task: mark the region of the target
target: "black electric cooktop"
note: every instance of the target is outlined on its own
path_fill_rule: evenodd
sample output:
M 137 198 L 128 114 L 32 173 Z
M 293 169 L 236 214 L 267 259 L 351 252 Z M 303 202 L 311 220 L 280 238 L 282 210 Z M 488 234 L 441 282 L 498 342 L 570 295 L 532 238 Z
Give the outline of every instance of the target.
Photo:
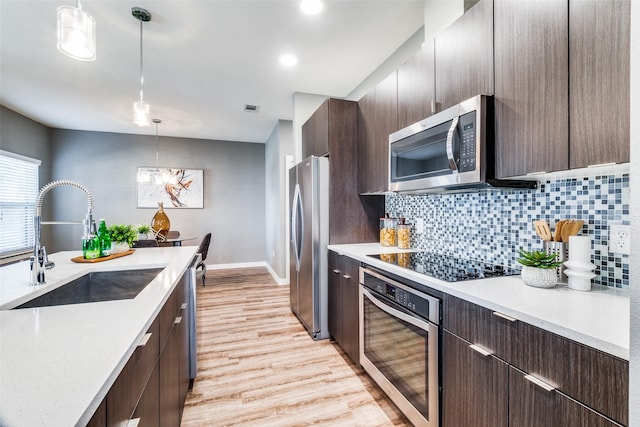
M 519 270 L 509 268 L 480 261 L 463 259 L 427 252 L 409 252 L 404 253 L 394 253 L 374 255 L 367 255 L 391 264 L 395 265 L 445 281 L 452 282 L 515 275 L 520 274 Z

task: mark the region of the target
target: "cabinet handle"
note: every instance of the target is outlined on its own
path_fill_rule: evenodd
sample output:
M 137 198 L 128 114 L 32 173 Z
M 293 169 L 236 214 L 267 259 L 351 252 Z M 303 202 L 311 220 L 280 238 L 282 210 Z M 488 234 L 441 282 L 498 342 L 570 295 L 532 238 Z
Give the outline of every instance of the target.
M 138 347 L 145 347 L 152 335 L 152 333 L 147 333 L 143 335 L 138 344 Z
M 342 278 L 347 279 L 351 279 L 351 276 L 347 274 L 346 274 L 342 276 L 344 277 Z
M 125 427 L 137 427 L 139 424 L 141 420 L 141 418 L 134 418 L 136 419 L 131 419 L 127 422 L 127 426 Z
M 185 310 L 187 307 L 187 303 L 183 303 L 180 308 L 180 310 Z
M 549 393 L 557 388 L 549 384 L 530 374 L 524 376 L 525 379 L 545 390 Z
M 436 107 L 436 102 L 435 100 L 431 100 L 431 113 L 434 114 L 437 112 Z
M 473 350 L 477 352 L 483 356 L 489 356 L 493 354 L 493 352 L 482 347 L 476 344 L 470 344 L 469 347 Z
M 182 316 L 180 316 L 175 318 L 174 323 L 176 325 L 180 324 L 182 320 Z
M 341 273 L 340 270 L 334 269 L 333 268 L 333 272 L 336 274 L 340 274 Z
M 495 311 L 494 310 L 493 315 L 494 315 L 510 322 L 516 322 L 517 320 L 517 319 L 502 313 Z

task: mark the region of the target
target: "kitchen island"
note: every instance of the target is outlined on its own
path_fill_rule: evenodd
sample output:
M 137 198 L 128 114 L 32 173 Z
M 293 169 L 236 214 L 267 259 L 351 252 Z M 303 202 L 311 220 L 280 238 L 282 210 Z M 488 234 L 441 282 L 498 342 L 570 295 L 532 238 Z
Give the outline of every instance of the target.
M 138 249 L 131 255 L 99 263 L 73 263 L 70 259 L 82 254 L 78 251 L 60 252 L 49 257 L 57 266 L 45 272 L 47 284 L 35 286 L 29 286 L 29 262 L 23 262 L 0 268 L 0 426 L 85 425 L 103 400 L 140 341 L 187 270 L 197 251 L 197 246 Z M 134 299 L 11 310 L 24 302 L 58 287 L 89 272 L 138 269 L 143 268 L 164 268 Z

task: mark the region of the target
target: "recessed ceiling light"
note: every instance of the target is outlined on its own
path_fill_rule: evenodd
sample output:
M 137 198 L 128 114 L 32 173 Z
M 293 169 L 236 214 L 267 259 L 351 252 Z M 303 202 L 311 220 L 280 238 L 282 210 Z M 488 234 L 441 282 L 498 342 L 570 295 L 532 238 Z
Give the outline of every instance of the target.
M 279 59 L 280 63 L 284 66 L 289 67 L 295 66 L 298 62 L 298 58 L 295 55 L 291 54 L 282 54 Z
M 313 15 L 318 14 L 323 9 L 323 5 L 321 1 L 319 0 L 302 0 L 301 4 L 300 5 L 301 10 L 306 14 Z

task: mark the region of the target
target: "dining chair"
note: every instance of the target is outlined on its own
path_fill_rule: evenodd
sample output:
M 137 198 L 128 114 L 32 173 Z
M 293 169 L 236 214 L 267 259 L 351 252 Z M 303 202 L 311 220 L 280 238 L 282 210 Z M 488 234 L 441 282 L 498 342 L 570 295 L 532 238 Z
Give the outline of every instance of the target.
M 202 278 L 202 286 L 205 286 L 205 281 L 206 265 L 204 261 L 206 260 L 211 239 L 211 233 L 207 233 L 204 237 L 199 246 L 198 252 L 201 256 L 201 260 L 196 267 L 196 278 Z

